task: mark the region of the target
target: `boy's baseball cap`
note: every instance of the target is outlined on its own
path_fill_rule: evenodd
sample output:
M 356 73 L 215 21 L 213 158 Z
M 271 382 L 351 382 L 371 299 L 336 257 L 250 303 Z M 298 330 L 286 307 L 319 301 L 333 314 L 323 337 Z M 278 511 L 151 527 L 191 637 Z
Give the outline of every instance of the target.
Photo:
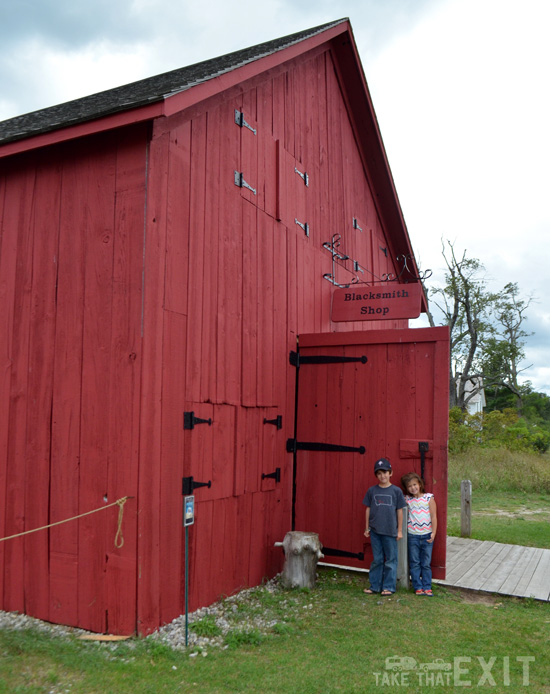
M 377 460 L 374 466 L 374 473 L 376 474 L 377 471 L 381 470 L 390 471 L 391 473 L 392 469 L 390 462 L 385 458 L 380 458 L 382 459 Z

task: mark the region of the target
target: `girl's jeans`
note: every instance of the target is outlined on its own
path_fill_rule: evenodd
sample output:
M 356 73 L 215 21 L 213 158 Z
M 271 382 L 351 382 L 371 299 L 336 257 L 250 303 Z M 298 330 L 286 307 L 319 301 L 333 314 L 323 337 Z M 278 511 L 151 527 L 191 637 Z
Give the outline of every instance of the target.
M 384 535 L 381 535 L 370 529 L 371 546 L 373 554 L 373 561 L 370 567 L 369 576 L 372 591 L 376 592 L 387 591 L 395 592 L 396 588 L 398 554 L 396 537 Z
M 433 543 L 427 543 L 431 537 L 431 533 L 423 535 L 417 535 L 407 534 L 409 570 L 414 591 L 431 589 L 432 573 L 430 564 L 432 555 Z

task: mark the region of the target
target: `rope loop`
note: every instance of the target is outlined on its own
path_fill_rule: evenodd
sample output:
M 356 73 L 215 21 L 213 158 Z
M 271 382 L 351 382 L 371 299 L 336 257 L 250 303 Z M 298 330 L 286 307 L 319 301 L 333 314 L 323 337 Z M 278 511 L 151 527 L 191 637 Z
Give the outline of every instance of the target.
M 134 497 L 125 496 L 112 503 L 61 521 L 56 522 L 37 528 L 19 533 L 6 537 L 0 538 L 0 542 L 30 534 L 59 525 L 81 518 L 117 505 L 119 506 L 118 523 L 114 543 L 116 548 L 119 549 L 123 547 L 124 543 L 124 539 L 122 535 L 122 526 L 124 505 L 128 499 Z
M 117 549 L 121 549 L 124 544 L 124 539 L 122 533 L 122 525 L 124 509 L 124 506 L 128 498 L 129 497 L 124 497 L 114 502 L 119 506 L 118 521 L 117 531 L 115 537 L 114 544 Z

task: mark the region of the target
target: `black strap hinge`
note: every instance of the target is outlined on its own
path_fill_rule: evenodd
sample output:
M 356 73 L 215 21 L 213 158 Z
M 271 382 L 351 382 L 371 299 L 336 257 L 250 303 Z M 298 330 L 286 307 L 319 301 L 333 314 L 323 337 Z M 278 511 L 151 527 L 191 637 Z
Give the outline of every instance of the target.
M 356 452 L 362 455 L 364 454 L 366 450 L 364 446 L 355 447 L 343 445 L 323 443 L 321 442 L 300 442 L 295 439 L 287 439 L 286 449 L 288 453 L 295 453 L 299 450 L 322 452 Z
M 184 412 L 184 430 L 193 430 L 196 424 L 201 424 L 205 423 L 211 426 L 212 422 L 212 418 L 206 419 L 195 417 L 194 411 L 190 411 L 188 412 Z
M 425 454 L 429 449 L 429 443 L 424 441 L 425 442 L 419 442 L 419 444 L 418 444 L 421 460 L 421 478 L 424 479 L 425 467 Z
M 187 496 L 193 494 L 194 490 L 201 487 L 205 487 L 211 488 L 211 481 L 205 482 L 195 482 L 193 477 L 192 476 L 188 477 L 182 477 L 182 495 Z
M 281 478 L 281 468 L 277 467 L 275 471 L 271 473 L 267 474 L 262 472 L 262 477 L 261 475 L 262 480 L 267 479 L 274 479 L 276 483 L 279 483 Z
M 355 553 L 343 550 L 336 549 L 323 546 L 322 553 L 326 556 L 346 557 L 353 558 L 363 561 L 364 559 L 364 553 L 362 552 Z
M 282 415 L 277 415 L 274 419 L 270 419 L 264 418 L 264 424 L 270 424 L 275 426 L 278 430 L 282 429 Z
M 359 362 L 365 364 L 369 361 L 365 355 L 359 357 L 351 357 L 331 355 L 317 355 L 305 356 L 292 350 L 289 355 L 289 363 L 298 368 L 303 364 L 323 364 Z

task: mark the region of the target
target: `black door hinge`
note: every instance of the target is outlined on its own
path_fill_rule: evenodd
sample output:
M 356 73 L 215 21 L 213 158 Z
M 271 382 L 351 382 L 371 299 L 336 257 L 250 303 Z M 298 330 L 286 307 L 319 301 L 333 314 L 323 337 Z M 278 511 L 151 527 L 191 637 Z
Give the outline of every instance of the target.
M 264 424 L 270 424 L 275 426 L 279 431 L 282 427 L 282 415 L 277 415 L 274 419 L 270 419 L 264 418 Z
M 364 454 L 366 450 L 364 446 L 355 447 L 344 445 L 323 443 L 321 442 L 300 442 L 295 439 L 288 439 L 286 445 L 287 452 L 294 453 L 299 450 L 322 452 L 356 452 L 362 455 Z
M 322 553 L 326 556 L 347 557 L 351 558 L 355 558 L 362 561 L 364 560 L 364 553 L 362 552 L 355 553 L 348 551 L 337 549 L 332 548 L 328 548 L 323 546 Z
M 182 477 L 182 495 L 187 496 L 193 494 L 194 490 L 198 488 L 205 487 L 211 488 L 211 481 L 205 482 L 195 482 L 193 477 L 192 476 L 188 477 Z
M 332 355 L 316 355 L 306 356 L 292 350 L 289 355 L 289 363 L 298 368 L 303 364 L 329 364 L 358 362 L 366 364 L 368 360 L 366 356 L 364 355 L 360 357 L 351 357 Z
M 262 473 L 262 477 L 261 475 L 262 480 L 267 479 L 274 479 L 276 483 L 279 483 L 281 478 L 281 468 L 277 467 L 275 471 L 271 473 L 265 474 L 267 473 Z
M 184 424 L 183 428 L 186 430 L 193 430 L 196 424 L 201 424 L 205 423 L 211 426 L 212 422 L 212 418 L 206 419 L 195 417 L 194 411 L 190 411 L 188 412 L 184 412 Z

